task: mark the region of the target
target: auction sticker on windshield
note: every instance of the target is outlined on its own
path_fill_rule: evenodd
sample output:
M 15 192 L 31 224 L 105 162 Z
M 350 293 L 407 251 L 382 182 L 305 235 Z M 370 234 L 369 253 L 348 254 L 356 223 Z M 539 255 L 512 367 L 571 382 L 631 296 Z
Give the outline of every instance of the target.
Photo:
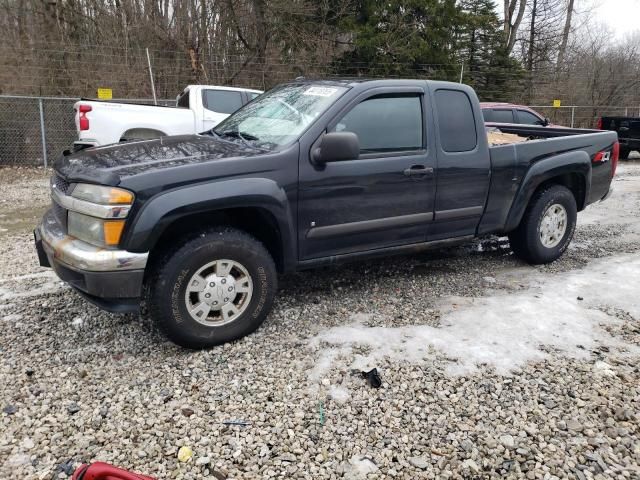
M 302 93 L 305 95 L 319 96 L 324 97 L 328 97 L 334 94 L 338 89 L 336 88 L 328 87 L 312 86 Z

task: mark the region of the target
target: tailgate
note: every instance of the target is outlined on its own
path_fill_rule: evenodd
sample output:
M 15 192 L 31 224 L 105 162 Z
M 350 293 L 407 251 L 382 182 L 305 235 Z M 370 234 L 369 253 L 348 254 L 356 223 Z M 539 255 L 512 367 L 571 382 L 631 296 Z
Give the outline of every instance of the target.
M 627 138 L 640 139 L 640 119 L 629 119 L 625 120 L 621 120 L 620 125 L 617 130 L 621 138 Z

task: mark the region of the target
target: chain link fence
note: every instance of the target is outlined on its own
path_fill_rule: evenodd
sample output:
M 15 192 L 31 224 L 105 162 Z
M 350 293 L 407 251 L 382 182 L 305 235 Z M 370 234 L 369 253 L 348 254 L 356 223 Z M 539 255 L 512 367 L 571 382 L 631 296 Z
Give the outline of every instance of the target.
M 77 137 L 74 117 L 75 113 L 72 105 L 81 98 L 12 96 L 0 95 L 0 166 L 48 166 L 59 157 L 64 150 L 71 148 Z M 148 104 L 153 105 L 153 99 L 122 100 L 124 101 Z M 158 105 L 172 105 L 176 100 L 158 100 Z
M 566 126 L 574 128 L 584 128 L 591 129 L 596 128 L 598 118 L 608 116 L 640 117 L 640 106 L 632 107 L 610 106 L 565 106 L 557 107 L 538 105 L 533 105 L 529 108 L 532 108 L 550 120 L 552 124 Z
M 0 96 L 0 166 L 36 166 L 49 165 L 59 157 L 65 149 L 69 149 L 77 138 L 73 106 L 80 98 L 56 97 Z M 640 107 L 600 106 L 570 106 L 554 107 L 535 104 L 532 108 L 550 119 L 552 124 L 581 128 L 595 128 L 597 119 L 602 116 L 640 116 Z M 153 105 L 152 99 L 120 100 Z M 159 105 L 172 105 L 175 100 L 158 100 Z

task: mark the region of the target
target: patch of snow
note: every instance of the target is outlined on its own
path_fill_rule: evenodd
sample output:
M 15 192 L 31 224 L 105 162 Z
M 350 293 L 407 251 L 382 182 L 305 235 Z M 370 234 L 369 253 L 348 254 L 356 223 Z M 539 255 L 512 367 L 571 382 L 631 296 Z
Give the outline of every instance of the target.
M 0 286 L 0 300 L 11 300 L 23 298 L 27 298 L 59 292 L 58 291 L 64 288 L 64 283 L 60 281 L 56 276 L 56 281 L 45 282 L 37 287 L 32 287 L 25 291 L 21 291 L 17 292 Z
M 76 328 L 80 328 L 82 327 L 84 323 L 84 319 L 81 317 L 74 317 L 72 321 L 72 326 Z
M 368 474 L 375 473 L 379 470 L 376 464 L 371 460 L 363 456 L 356 455 L 351 457 L 345 470 L 344 474 L 344 478 L 353 480 L 366 478 Z
M 579 225 L 590 224 L 607 225 L 616 224 L 624 224 L 628 227 L 630 232 L 637 234 L 640 233 L 640 216 L 636 215 L 629 215 L 629 212 L 638 211 L 638 203 L 637 199 L 640 192 L 640 182 L 636 181 L 630 181 L 623 176 L 627 169 L 621 164 L 612 184 L 614 189 L 612 195 L 606 200 L 607 208 L 598 208 L 597 204 L 593 204 L 589 206 L 583 211 L 578 214 L 578 221 Z
M 18 321 L 22 319 L 22 315 L 18 314 L 8 314 L 2 317 L 2 319 L 3 321 L 8 322 L 12 322 Z
M 617 374 L 616 373 L 613 367 L 609 364 L 603 361 L 596 361 L 593 367 L 594 372 L 598 373 L 605 376 L 614 376 Z
M 622 320 L 598 310 L 598 306 L 607 306 L 623 310 L 636 318 L 640 318 L 640 297 L 636 294 L 640 281 L 640 255 L 621 255 L 593 261 L 586 268 L 556 275 L 542 274 L 531 268 L 518 282 L 528 287 L 515 293 L 503 293 L 481 298 L 453 298 L 440 304 L 446 307 L 441 318 L 441 326 L 366 327 L 357 321 L 350 325 L 332 328 L 311 339 L 310 346 L 322 349 L 322 355 L 315 368 L 325 373 L 339 356 L 349 356 L 357 345 L 370 347 L 366 356 L 356 355 L 351 369 L 377 365 L 386 357 L 400 362 L 423 363 L 429 356 L 429 350 L 433 348 L 458 361 L 447 369 L 452 375 L 476 371 L 479 365 L 493 366 L 499 373 L 506 374 L 530 361 L 541 360 L 547 356 L 546 349 L 552 348 L 572 358 L 586 358 L 597 343 L 621 347 L 621 341 L 612 337 L 599 325 L 616 324 Z M 630 350 L 638 350 L 633 345 L 623 345 Z
M 345 403 L 349 400 L 350 396 L 350 392 L 345 387 L 333 385 L 329 389 L 328 393 L 331 398 L 339 404 Z
M 324 378 L 326 373 L 330 370 L 333 363 L 336 358 L 349 352 L 349 347 L 344 349 L 324 349 L 318 359 L 308 373 L 308 378 L 311 383 L 319 383 Z
M 42 278 L 56 280 L 58 277 L 51 269 L 35 273 L 20 275 L 12 277 L 4 278 L 0 279 L 0 283 L 4 283 L 14 281 L 18 281 L 30 279 L 35 279 Z

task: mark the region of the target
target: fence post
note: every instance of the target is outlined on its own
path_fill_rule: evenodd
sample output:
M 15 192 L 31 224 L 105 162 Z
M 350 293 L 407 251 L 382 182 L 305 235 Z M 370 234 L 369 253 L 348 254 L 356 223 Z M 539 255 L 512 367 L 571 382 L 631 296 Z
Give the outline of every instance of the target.
M 574 128 L 575 110 L 575 106 L 572 106 L 571 109 L 571 128 Z
M 40 122 L 41 136 L 42 146 L 44 165 L 45 169 L 47 168 L 48 164 L 47 160 L 46 139 L 43 108 L 43 104 L 42 97 L 38 99 L 39 106 Z

